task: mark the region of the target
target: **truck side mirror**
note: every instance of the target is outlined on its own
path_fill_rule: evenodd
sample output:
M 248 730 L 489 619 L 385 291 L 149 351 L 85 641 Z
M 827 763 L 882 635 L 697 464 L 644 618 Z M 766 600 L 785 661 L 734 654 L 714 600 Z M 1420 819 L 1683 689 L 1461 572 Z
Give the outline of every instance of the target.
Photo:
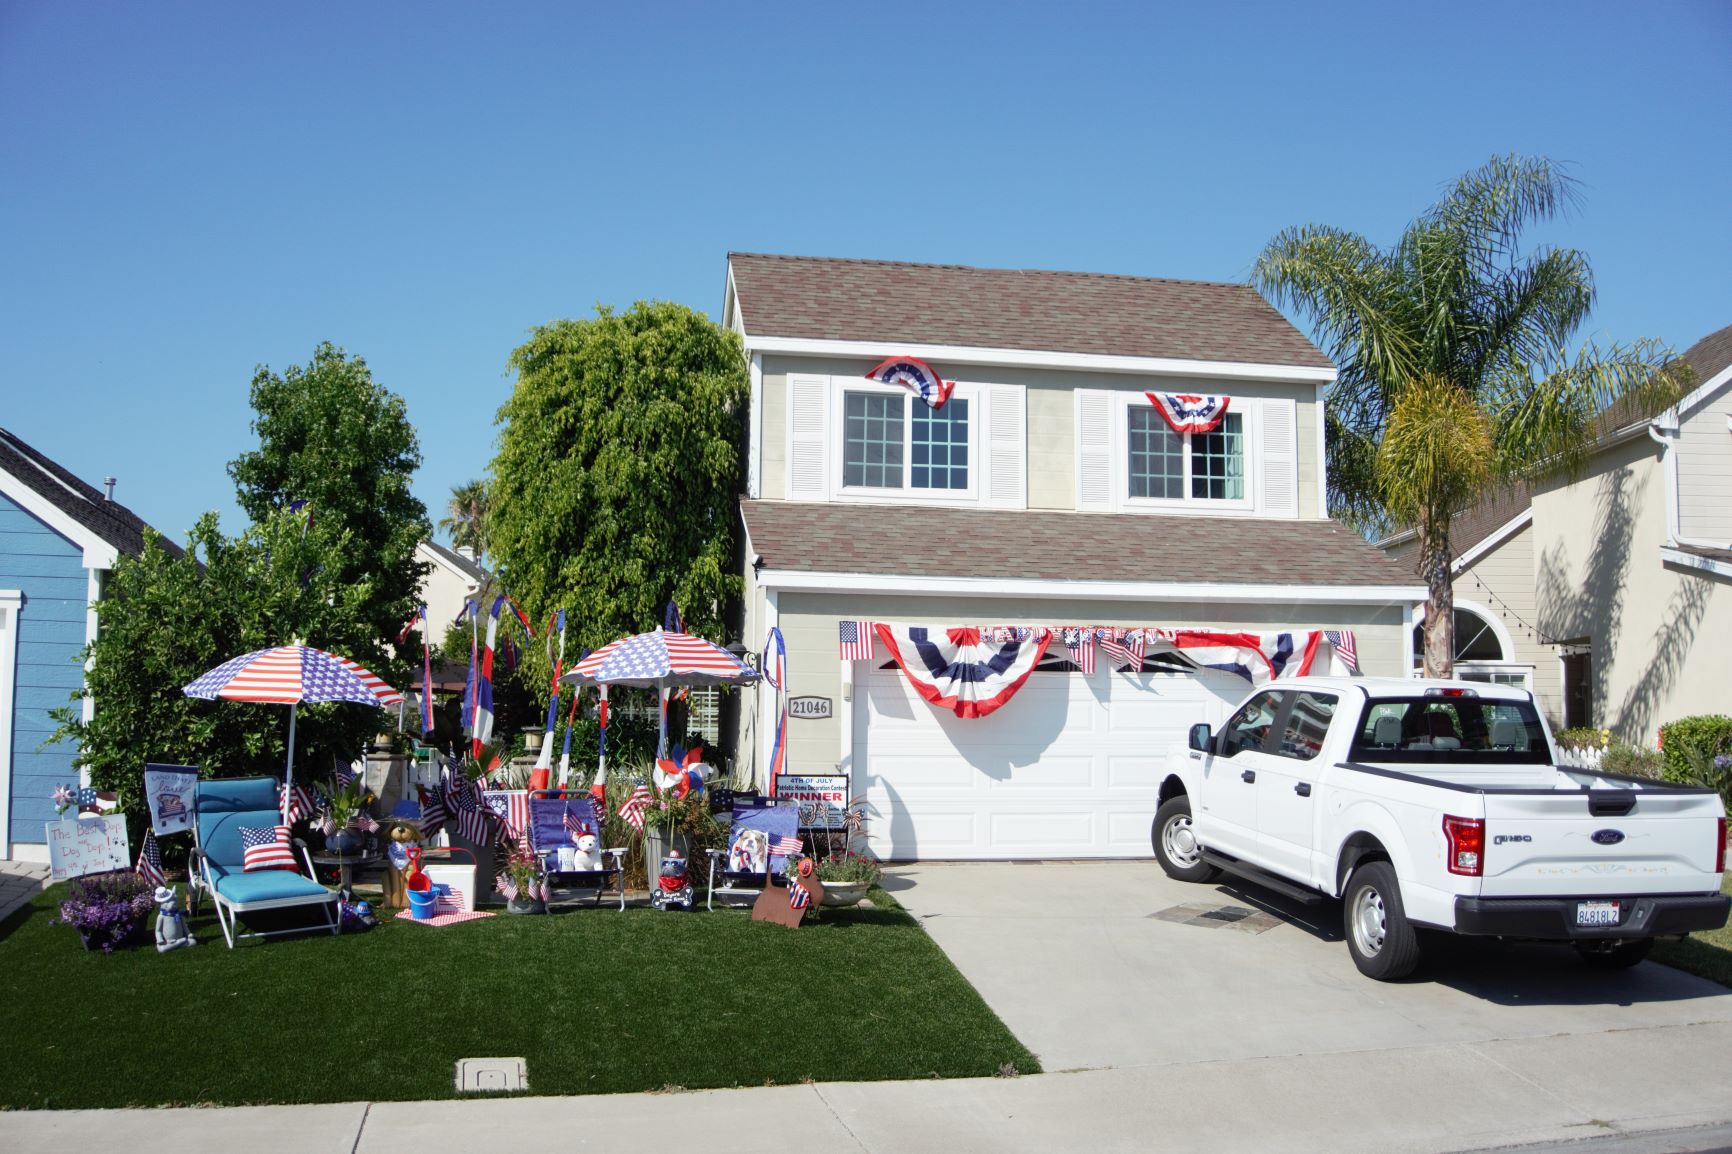
M 1212 735 L 1209 725 L 1205 723 L 1199 723 L 1192 726 L 1189 731 L 1188 744 L 1191 750 L 1207 752 L 1210 747 Z

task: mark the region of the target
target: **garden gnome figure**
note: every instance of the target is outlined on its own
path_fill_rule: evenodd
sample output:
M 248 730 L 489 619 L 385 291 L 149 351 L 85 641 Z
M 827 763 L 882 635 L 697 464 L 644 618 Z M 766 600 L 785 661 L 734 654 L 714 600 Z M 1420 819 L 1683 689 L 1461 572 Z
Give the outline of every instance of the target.
M 175 888 L 160 886 L 152 894 L 159 910 L 155 934 L 157 951 L 161 953 L 184 947 L 197 945 L 187 929 L 185 914 L 180 907 Z

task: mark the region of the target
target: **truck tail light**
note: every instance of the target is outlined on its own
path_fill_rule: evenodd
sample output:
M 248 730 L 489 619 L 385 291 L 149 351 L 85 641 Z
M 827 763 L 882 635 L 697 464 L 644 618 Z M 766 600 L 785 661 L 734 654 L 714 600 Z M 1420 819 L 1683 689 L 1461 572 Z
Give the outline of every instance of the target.
M 1447 844 L 1447 868 L 1450 873 L 1465 876 L 1483 876 L 1484 819 L 1466 818 L 1445 815 L 1442 822 Z
M 1718 821 L 1718 828 L 1715 859 L 1715 872 L 1724 874 L 1726 862 L 1727 832 L 1727 818 L 1721 817 Z

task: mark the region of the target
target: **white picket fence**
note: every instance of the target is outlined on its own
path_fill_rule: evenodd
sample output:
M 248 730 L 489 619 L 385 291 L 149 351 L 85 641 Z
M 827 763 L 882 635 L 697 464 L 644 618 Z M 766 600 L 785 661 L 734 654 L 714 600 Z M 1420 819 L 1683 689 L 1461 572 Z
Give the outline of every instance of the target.
M 1559 761 L 1561 765 L 1592 771 L 1600 770 L 1605 750 L 1598 748 L 1577 748 L 1559 747 Z

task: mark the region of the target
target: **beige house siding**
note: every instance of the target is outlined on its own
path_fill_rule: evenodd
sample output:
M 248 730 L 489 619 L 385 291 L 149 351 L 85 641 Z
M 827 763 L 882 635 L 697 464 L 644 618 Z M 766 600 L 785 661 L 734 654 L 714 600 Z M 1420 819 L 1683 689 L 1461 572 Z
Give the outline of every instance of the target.
M 1557 483 L 1535 495 L 1534 547 L 1536 552 L 1538 624 L 1548 635 L 1561 639 L 1588 638 L 1593 676 L 1592 719 L 1634 743 L 1652 745 L 1659 726 L 1678 717 L 1705 712 L 1732 712 L 1732 583 L 1696 571 L 1662 565 L 1659 552 L 1666 540 L 1666 488 L 1657 444 L 1645 437 L 1603 451 L 1576 483 Z
M 1027 502 L 1030 509 L 1075 510 L 1075 423 L 1073 393 L 1080 388 L 1144 393 L 1157 387 L 1170 391 L 1223 393 L 1236 398 L 1271 398 L 1296 400 L 1297 431 L 1298 516 L 1309 519 L 1326 515 L 1318 508 L 1317 391 L 1314 386 L 1196 378 L 1186 379 L 1119 374 L 964 365 L 954 366 L 938 363 L 932 367 L 946 378 L 975 383 L 1024 386 L 1027 400 Z M 763 388 L 761 497 L 774 500 L 787 498 L 787 378 L 791 374 L 863 377 L 875 361 L 766 354 L 763 359 Z
M 840 620 L 859 619 L 934 625 L 976 624 L 1183 624 L 1192 626 L 1270 630 L 1285 628 L 1340 627 L 1355 630 L 1362 667 L 1368 675 L 1399 675 L 1402 670 L 1402 615 L 1400 607 L 1263 605 L 1220 605 L 1168 602 L 1133 603 L 985 597 L 913 598 L 898 595 L 783 593 L 777 597 L 780 626 L 787 644 L 790 696 L 825 696 L 834 702 L 831 719 L 790 719 L 788 769 L 793 772 L 833 772 L 843 756 L 842 668 L 838 653 L 837 626 Z M 745 737 L 750 727 L 743 718 L 737 764 L 762 780 L 763 744 Z M 747 714 L 761 707 L 756 698 L 768 690 L 746 690 L 742 703 Z
M 1691 412 L 1681 423 L 1678 445 L 1679 532 L 1682 537 L 1710 543 L 1718 547 L 1732 547 L 1732 430 L 1727 426 L 1732 417 L 1732 385 Z
M 1555 724 L 1561 720 L 1560 669 L 1557 651 L 1537 636 L 1538 608 L 1535 597 L 1533 531 L 1530 524 L 1462 570 L 1456 577 L 1455 590 L 1458 600 L 1469 602 L 1474 610 L 1496 616 L 1508 634 L 1506 660 L 1533 666 L 1530 685 L 1542 709 Z

